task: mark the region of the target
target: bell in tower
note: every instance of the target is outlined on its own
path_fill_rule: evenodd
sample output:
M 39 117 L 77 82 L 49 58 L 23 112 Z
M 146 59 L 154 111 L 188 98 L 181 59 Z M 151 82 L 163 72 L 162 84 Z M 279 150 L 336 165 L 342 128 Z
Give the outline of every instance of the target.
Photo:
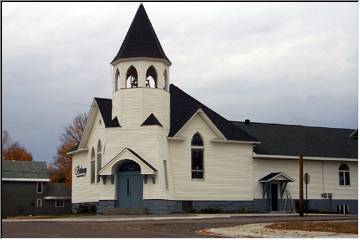
M 163 50 L 143 5 L 141 3 L 138 9 L 128 31 L 118 52 L 111 63 L 113 70 L 113 99 L 112 118 L 116 117 L 122 122 L 122 126 L 134 127 L 137 125 L 152 113 L 159 119 L 162 118 L 165 127 L 168 120 L 169 102 L 169 67 L 171 63 Z

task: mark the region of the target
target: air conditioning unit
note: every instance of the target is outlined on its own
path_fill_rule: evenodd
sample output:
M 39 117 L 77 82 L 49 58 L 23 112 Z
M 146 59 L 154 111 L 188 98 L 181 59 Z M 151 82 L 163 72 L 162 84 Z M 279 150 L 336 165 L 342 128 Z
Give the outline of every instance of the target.
M 322 193 L 321 196 L 323 198 L 327 198 L 328 196 L 328 194 L 326 193 Z

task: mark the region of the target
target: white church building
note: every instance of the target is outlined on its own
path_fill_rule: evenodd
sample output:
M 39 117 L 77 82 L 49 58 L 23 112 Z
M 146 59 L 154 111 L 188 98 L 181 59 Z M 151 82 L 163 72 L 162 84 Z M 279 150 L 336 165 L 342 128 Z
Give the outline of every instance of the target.
M 85 129 L 80 144 L 69 153 L 72 157 L 72 200 L 73 210 L 77 211 L 82 205 L 94 205 L 99 213 L 110 213 L 118 210 L 137 209 L 149 213 L 171 213 L 206 210 L 237 211 L 286 211 L 297 208 L 299 195 L 299 154 L 304 155 L 304 172 L 309 173 L 311 178 L 308 188 L 308 208 L 314 211 L 334 211 L 350 213 L 357 213 L 358 180 L 357 131 L 353 129 L 347 129 L 264 123 L 248 121 L 229 121 L 171 83 L 170 72 L 171 62 L 165 54 L 142 4 L 138 9 L 119 51 L 111 63 L 113 70 L 113 79 L 109 79 L 113 86 L 112 99 L 94 98 L 91 104 Z

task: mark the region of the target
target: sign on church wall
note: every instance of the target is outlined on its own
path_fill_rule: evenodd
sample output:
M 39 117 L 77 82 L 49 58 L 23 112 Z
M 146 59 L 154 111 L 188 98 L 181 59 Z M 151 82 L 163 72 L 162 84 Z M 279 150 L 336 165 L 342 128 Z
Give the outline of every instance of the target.
M 86 175 L 87 168 L 86 168 L 82 166 L 77 166 L 74 170 L 74 175 L 78 177 L 81 177 Z

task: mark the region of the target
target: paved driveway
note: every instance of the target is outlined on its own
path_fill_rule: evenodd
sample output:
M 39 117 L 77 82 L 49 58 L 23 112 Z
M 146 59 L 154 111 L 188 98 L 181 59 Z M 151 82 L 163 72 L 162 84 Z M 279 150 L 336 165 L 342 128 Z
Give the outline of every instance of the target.
M 157 219 L 152 218 L 147 220 L 137 220 L 133 218 L 117 217 L 112 216 L 108 218 L 100 217 L 94 217 L 92 222 L 91 219 L 81 221 L 74 221 L 63 219 L 48 221 L 46 219 L 33 221 L 32 220 L 24 221 L 3 221 L 2 226 L 2 237 L 169 237 L 210 237 L 199 234 L 198 230 L 209 228 L 233 226 L 251 223 L 301 220 L 329 220 L 350 219 L 357 220 L 357 216 L 310 216 L 306 217 L 290 216 L 237 216 L 222 216 L 209 218 L 194 218 L 184 217 L 176 219 L 171 219 L 158 217 Z M 96 221 L 101 219 L 111 219 L 111 221 Z

